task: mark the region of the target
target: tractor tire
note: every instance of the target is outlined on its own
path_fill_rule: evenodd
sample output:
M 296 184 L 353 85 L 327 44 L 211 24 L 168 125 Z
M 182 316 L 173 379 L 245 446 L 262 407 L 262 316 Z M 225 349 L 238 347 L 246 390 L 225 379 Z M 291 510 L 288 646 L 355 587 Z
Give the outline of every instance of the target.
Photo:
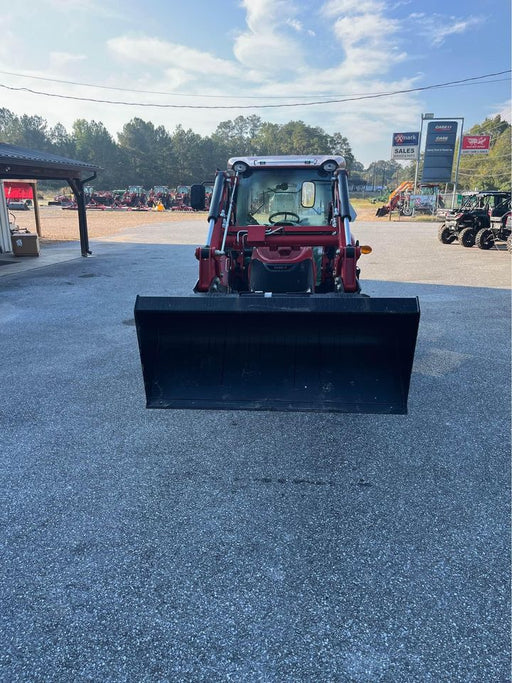
M 507 241 L 507 248 L 510 254 L 511 252 L 512 254 L 512 234 L 508 236 Z
M 481 249 L 486 250 L 490 249 L 494 244 L 494 236 L 492 231 L 488 229 L 484 228 L 478 232 L 475 239 L 475 243 L 477 247 Z
M 411 207 L 403 207 L 401 210 L 401 215 L 408 217 L 412 216 L 413 211 Z
M 469 248 L 474 246 L 475 242 L 475 233 L 473 228 L 465 228 L 459 233 L 458 237 L 460 244 L 465 247 Z
M 457 236 L 448 228 L 443 223 L 438 230 L 438 239 L 444 244 L 450 244 L 454 242 Z

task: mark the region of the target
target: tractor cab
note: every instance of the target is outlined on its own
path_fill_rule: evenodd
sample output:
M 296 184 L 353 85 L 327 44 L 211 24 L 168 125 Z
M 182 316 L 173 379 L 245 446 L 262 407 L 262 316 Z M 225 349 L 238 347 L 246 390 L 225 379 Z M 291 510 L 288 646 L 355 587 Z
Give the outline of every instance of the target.
M 342 157 L 327 157 L 313 156 L 306 160 L 302 157 L 294 157 L 284 166 L 282 159 L 275 157 L 251 157 L 233 158 L 228 161 L 228 168 L 238 175 L 235 224 L 241 226 L 250 225 L 281 226 L 324 226 L 332 220 L 333 195 L 332 184 L 333 171 L 344 164 Z M 352 220 L 356 217 L 352 209 Z

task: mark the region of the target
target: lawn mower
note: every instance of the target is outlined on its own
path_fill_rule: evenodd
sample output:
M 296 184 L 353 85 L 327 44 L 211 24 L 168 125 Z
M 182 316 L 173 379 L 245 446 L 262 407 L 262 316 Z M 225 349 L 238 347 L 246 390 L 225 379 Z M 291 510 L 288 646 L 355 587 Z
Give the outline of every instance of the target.
M 358 258 L 372 250 L 355 240 L 350 227 L 356 215 L 349 201 L 347 174 L 342 156 L 239 157 L 228 160 L 228 170 L 217 172 L 209 205 L 208 234 L 205 244 L 195 249 L 200 273 L 192 296 L 177 297 L 138 296 L 135 305 L 135 319 L 148 408 L 231 409 L 405 414 L 420 313 L 417 298 L 371 298 L 361 292 Z M 191 206 L 198 211 L 205 206 L 205 186 L 195 184 L 191 189 Z

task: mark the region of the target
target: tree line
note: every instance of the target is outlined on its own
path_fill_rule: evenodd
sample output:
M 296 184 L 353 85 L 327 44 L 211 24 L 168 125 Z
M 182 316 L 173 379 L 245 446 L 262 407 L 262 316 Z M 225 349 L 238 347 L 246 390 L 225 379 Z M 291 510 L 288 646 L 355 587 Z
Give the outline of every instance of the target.
M 262 121 L 257 115 L 243 116 L 220 123 L 212 135 L 202 136 L 178 124 L 171 133 L 162 126 L 155 126 L 152 122 L 134 118 L 125 124 L 115 139 L 101 122 L 76 119 L 69 133 L 60 122 L 51 128 L 42 116 L 16 115 L 4 107 L 0 112 L 0 140 L 11 144 L 47 152 L 92 163 L 103 169 L 95 182 L 97 188 L 121 188 L 135 184 L 150 188 L 156 185 L 166 185 L 170 187 L 213 179 L 216 168 L 225 168 L 229 157 L 237 155 L 312 154 L 342 154 L 351 168 L 361 170 L 363 166 L 356 162 L 347 138 L 339 133 L 329 135 L 322 128 L 310 126 L 301 121 L 291 121 L 285 124 L 276 124 Z
M 281 124 L 266 122 L 256 115 L 242 116 L 221 122 L 210 136 L 203 136 L 180 124 L 172 131 L 136 117 L 125 124 L 115 139 L 101 122 L 76 119 L 69 133 L 60 122 L 52 127 L 42 116 L 17 115 L 5 108 L 0 108 L 0 141 L 78 159 L 99 166 L 102 170 L 94 184 L 99 189 L 125 188 L 129 185 L 142 185 L 148 189 L 156 185 L 167 185 L 171 188 L 183 184 L 212 180 L 216 168 L 225 168 L 228 157 L 239 155 L 318 154 L 340 154 L 345 157 L 353 187 L 381 188 L 392 189 L 404 180 L 414 180 L 415 163 L 404 166 L 395 161 L 381 160 L 373 162 L 366 168 L 355 159 L 349 140 L 340 133 L 329 134 L 320 127 L 310 126 L 299 120 Z M 511 126 L 498 115 L 472 127 L 467 134 L 491 134 L 491 150 L 488 156 L 461 156 L 458 189 L 510 189 L 511 149 Z

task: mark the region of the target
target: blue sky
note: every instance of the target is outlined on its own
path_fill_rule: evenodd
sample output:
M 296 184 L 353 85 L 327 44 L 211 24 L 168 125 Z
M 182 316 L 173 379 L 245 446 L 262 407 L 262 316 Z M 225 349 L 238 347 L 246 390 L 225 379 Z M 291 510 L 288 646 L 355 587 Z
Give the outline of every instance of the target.
M 114 136 L 135 115 L 171 130 L 179 123 L 203 135 L 211 133 L 220 121 L 251 113 L 278 124 L 296 119 L 347 136 L 357 159 L 366 165 L 376 159 L 389 159 L 392 133 L 419 130 L 421 112 L 432 112 L 441 117 L 465 117 L 465 128 L 499 113 L 510 122 L 510 75 L 498 76 L 491 82 L 430 90 L 371 99 L 310 106 L 242 108 L 257 105 L 297 103 L 411 89 L 503 71 L 510 68 L 510 4 L 504 0 L 431 1 L 427 4 L 407 1 L 355 0 L 225 0 L 204 1 L 142 0 L 32 0 L 20 10 L 16 3 L 1 0 L 0 84 L 69 96 L 150 104 L 236 107 L 221 109 L 202 109 L 129 106 L 57 98 L 0 88 L 1 104 L 17 114 L 40 114 L 52 125 L 60 121 L 69 130 L 76 117 L 103 122 Z M 46 81 L 44 77 L 94 86 Z M 105 88 L 154 91 L 147 93 Z

